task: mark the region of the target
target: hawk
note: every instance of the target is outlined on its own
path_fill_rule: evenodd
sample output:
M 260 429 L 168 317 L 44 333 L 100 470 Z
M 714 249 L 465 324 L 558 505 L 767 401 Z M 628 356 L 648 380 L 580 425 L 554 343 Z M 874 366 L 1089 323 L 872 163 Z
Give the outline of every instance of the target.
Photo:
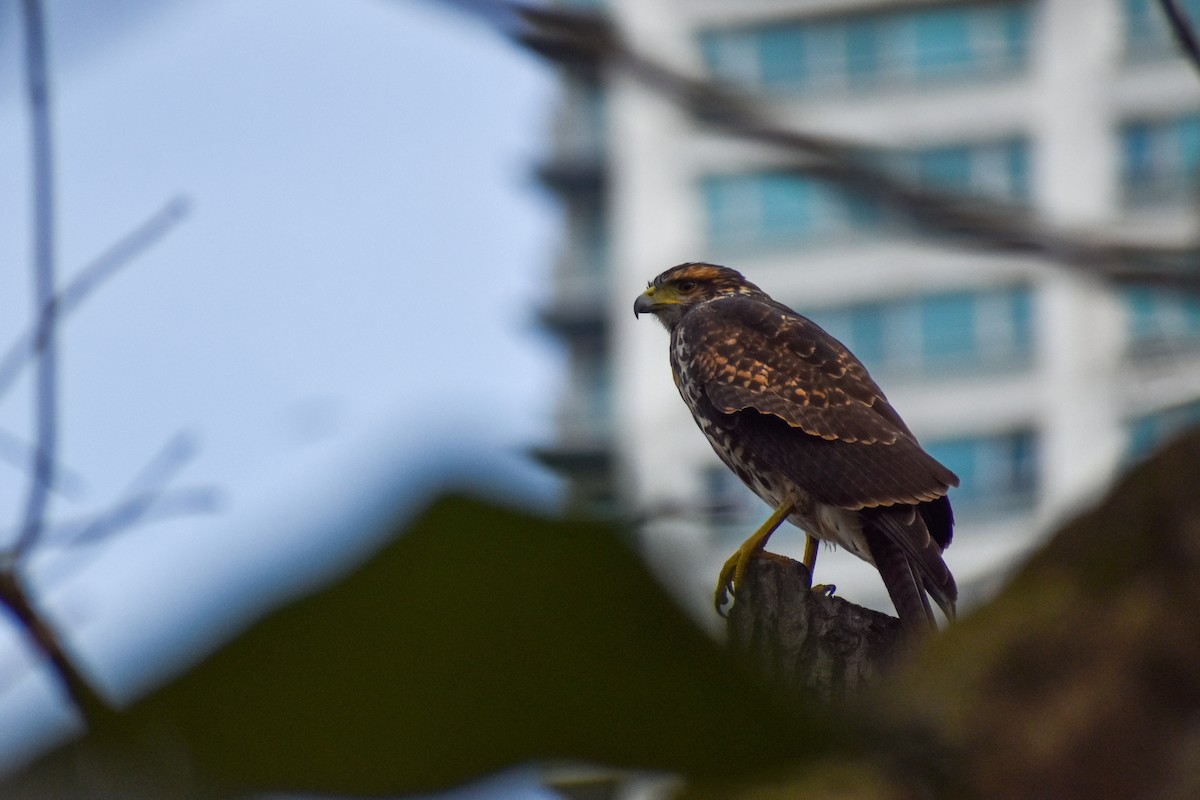
M 742 582 L 747 566 L 786 519 L 807 533 L 804 561 L 811 579 L 819 540 L 844 548 L 877 568 L 905 629 L 916 634 L 936 628 L 929 597 L 952 619 L 957 596 L 956 584 L 941 555 L 952 539 L 953 515 L 947 492 L 960 482 L 955 474 L 926 453 L 859 360 L 846 347 L 813 322 L 776 301 L 734 269 L 703 263 L 685 263 L 662 272 L 635 301 L 633 312 L 654 314 L 670 333 L 670 362 L 677 389 L 718 456 L 745 484 L 772 507 L 772 515 L 725 563 L 718 580 L 715 601 L 720 612 L 729 593 Z

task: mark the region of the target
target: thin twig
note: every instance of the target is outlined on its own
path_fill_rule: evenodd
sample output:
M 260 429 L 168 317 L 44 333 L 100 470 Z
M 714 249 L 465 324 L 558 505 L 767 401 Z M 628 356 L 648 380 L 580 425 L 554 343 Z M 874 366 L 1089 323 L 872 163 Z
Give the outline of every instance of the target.
M 18 622 L 31 643 L 51 664 L 71 700 L 90 727 L 99 719 L 112 713 L 107 703 L 92 687 L 90 683 L 78 669 L 52 629 L 30 601 L 29 596 L 16 570 L 2 570 L 0 574 L 0 602 Z
M 187 216 L 191 206 L 187 197 L 177 196 L 84 267 L 40 312 L 34 324 L 13 342 L 0 360 L 0 398 L 12 387 L 23 366 L 40 353 L 39 344 L 44 341 L 37 334 L 49 319 L 59 323 L 68 314 L 76 310 L 96 289 L 160 240 Z
M 33 446 L 10 431 L 0 428 L 0 461 L 4 461 L 21 470 L 28 470 L 36 457 Z M 55 467 L 56 484 L 48 488 L 65 498 L 75 500 L 81 499 L 86 491 L 86 481 L 78 471 L 71 469 L 60 462 Z
M 1194 69 L 1200 71 L 1200 42 L 1197 38 L 1196 32 L 1186 11 L 1177 0 L 1159 0 L 1159 4 L 1167 19 L 1175 40 L 1184 52 Z
M 179 517 L 216 512 L 220 507 L 220 493 L 215 487 L 203 486 L 172 489 L 162 488 L 126 496 L 110 509 L 86 519 L 60 522 L 46 532 L 44 539 L 46 545 L 69 547 L 92 544 L 108 539 L 136 525 Z
M 572 65 L 594 68 L 604 65 L 623 71 L 640 84 L 690 113 L 697 121 L 738 137 L 769 145 L 798 156 L 794 170 L 862 195 L 879 199 L 930 230 L 953 234 L 963 242 L 1003 252 L 1036 254 L 1076 270 L 1119 283 L 1153 283 L 1195 288 L 1200 285 L 1200 246 L 1173 247 L 1144 246 L 1077 235 L 1042 223 L 1023 210 L 912 184 L 880 166 L 879 149 L 789 128 L 774 121 L 760 99 L 716 83 L 684 74 L 633 49 L 602 15 L 563 9 L 524 6 L 520 10 L 528 25 L 516 39 L 533 50 Z
M 35 459 L 19 535 L 14 552 L 26 551 L 37 540 L 43 525 L 50 487 L 54 482 L 55 455 L 57 442 L 57 356 L 55 316 L 52 309 L 55 283 L 53 161 L 44 22 L 39 0 L 23 0 L 26 76 L 31 129 L 31 154 L 33 178 L 34 314 L 39 320 L 36 332 L 37 349 L 42 353 L 37 365 L 35 408 Z
M 26 79 L 31 131 L 34 273 L 35 348 L 40 352 L 35 383 L 35 425 L 34 462 L 25 508 L 14 547 L 0 554 L 0 603 L 12 614 L 32 646 L 47 660 L 74 705 L 89 725 L 111 713 L 105 700 L 93 689 L 45 618 L 39 613 L 25 587 L 20 571 L 20 556 L 37 542 L 43 529 L 50 488 L 55 484 L 55 457 L 57 442 L 57 322 L 53 304 L 55 285 L 53 154 L 44 21 L 40 0 L 23 0 Z
M 70 538 L 69 542 L 75 544 L 96 542 L 132 525 L 143 518 L 163 495 L 166 486 L 187 462 L 193 458 L 197 449 L 194 438 L 186 433 L 180 433 L 171 439 L 138 473 L 122 495 L 122 499 L 108 511 L 95 517 Z M 209 494 L 202 499 L 206 502 L 215 501 L 215 495 Z

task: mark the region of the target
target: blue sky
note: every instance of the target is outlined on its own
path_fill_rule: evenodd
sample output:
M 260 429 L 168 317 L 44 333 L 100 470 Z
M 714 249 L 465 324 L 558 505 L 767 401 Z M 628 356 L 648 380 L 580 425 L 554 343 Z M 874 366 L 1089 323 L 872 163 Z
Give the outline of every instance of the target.
M 62 463 L 83 478 L 80 493 L 54 501 L 53 518 L 74 518 L 105 507 L 168 439 L 185 430 L 200 447 L 175 484 L 218 488 L 220 513 L 147 526 L 88 551 L 47 550 L 34 561 L 35 586 L 82 660 L 107 691 L 123 697 L 226 634 L 230 625 L 363 552 L 370 541 L 328 541 L 328 523 L 356 514 L 365 521 L 420 500 L 439 482 L 473 479 L 524 503 L 553 503 L 558 484 L 523 456 L 523 448 L 550 438 L 560 356 L 532 320 L 553 263 L 557 211 L 529 177 L 542 150 L 555 89 L 553 71 L 473 21 L 430 3 L 376 0 L 52 0 L 48 3 L 56 133 L 60 283 L 175 196 L 186 196 L 191 212 L 177 229 L 89 300 L 62 328 Z M 0 268 L 0 347 L 29 324 L 28 125 L 21 99 L 15 3 L 0 9 Z M 63 728 L 50 690 L 8 631 L 0 633 L 0 731 L 41 719 L 48 734 Z M 28 374 L 0 403 L 0 432 L 30 436 Z M 26 476 L 0 463 L 0 505 L 16 520 Z M 20 746 L 0 739 L 0 753 Z

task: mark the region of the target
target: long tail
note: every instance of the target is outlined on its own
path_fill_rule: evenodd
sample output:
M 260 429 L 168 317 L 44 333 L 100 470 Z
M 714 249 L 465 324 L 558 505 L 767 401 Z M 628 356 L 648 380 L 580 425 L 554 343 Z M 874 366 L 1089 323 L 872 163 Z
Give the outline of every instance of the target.
M 941 556 L 941 548 L 930 534 L 923 517 L 912 505 L 865 510 L 864 519 L 864 533 L 873 558 L 905 629 L 916 632 L 936 630 L 936 623 L 929 602 L 931 596 L 949 620 L 954 618 L 958 590 L 953 577 Z

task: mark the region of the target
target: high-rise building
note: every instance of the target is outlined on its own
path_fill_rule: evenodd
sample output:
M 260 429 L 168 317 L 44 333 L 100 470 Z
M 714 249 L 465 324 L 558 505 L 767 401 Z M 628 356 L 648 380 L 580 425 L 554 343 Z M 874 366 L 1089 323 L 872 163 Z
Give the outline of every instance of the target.
M 682 584 L 710 584 L 722 560 L 769 513 L 712 454 L 671 384 L 664 331 L 652 322 L 634 323 L 630 304 L 652 276 L 678 262 L 701 260 L 734 266 L 775 297 L 816 320 L 860 356 L 925 446 L 963 479 L 951 495 L 960 525 L 947 557 L 966 598 L 1061 519 L 1102 491 L 1121 468 L 1200 413 L 1200 298 L 1156 287 L 1119 288 L 1037 257 L 988 250 L 916 223 L 878 199 L 820 181 L 793 154 L 717 134 L 650 89 L 618 73 L 608 83 L 586 65 L 564 65 L 564 90 L 553 153 L 540 175 L 563 199 L 566 223 L 554 298 L 542 316 L 567 346 L 571 368 L 558 441 L 540 454 L 570 478 L 576 507 L 641 518 L 648 551 L 677 566 Z M 741 0 L 615 0 L 599 5 L 633 46 L 678 70 L 712 77 L 754 94 L 784 125 L 863 146 L 888 170 L 913 184 L 1022 207 L 1045 224 L 1077 235 L 1167 244 L 1186 244 L 1197 232 L 1196 190 L 1200 173 L 1200 76 L 1179 56 L 1155 0 Z M 819 559 L 817 575 L 860 602 L 889 607 L 873 570 L 844 553 Z M 784 528 L 772 540 L 772 549 L 800 549 L 804 538 Z M 1200 0 L 1183 3 L 1200 21 Z

